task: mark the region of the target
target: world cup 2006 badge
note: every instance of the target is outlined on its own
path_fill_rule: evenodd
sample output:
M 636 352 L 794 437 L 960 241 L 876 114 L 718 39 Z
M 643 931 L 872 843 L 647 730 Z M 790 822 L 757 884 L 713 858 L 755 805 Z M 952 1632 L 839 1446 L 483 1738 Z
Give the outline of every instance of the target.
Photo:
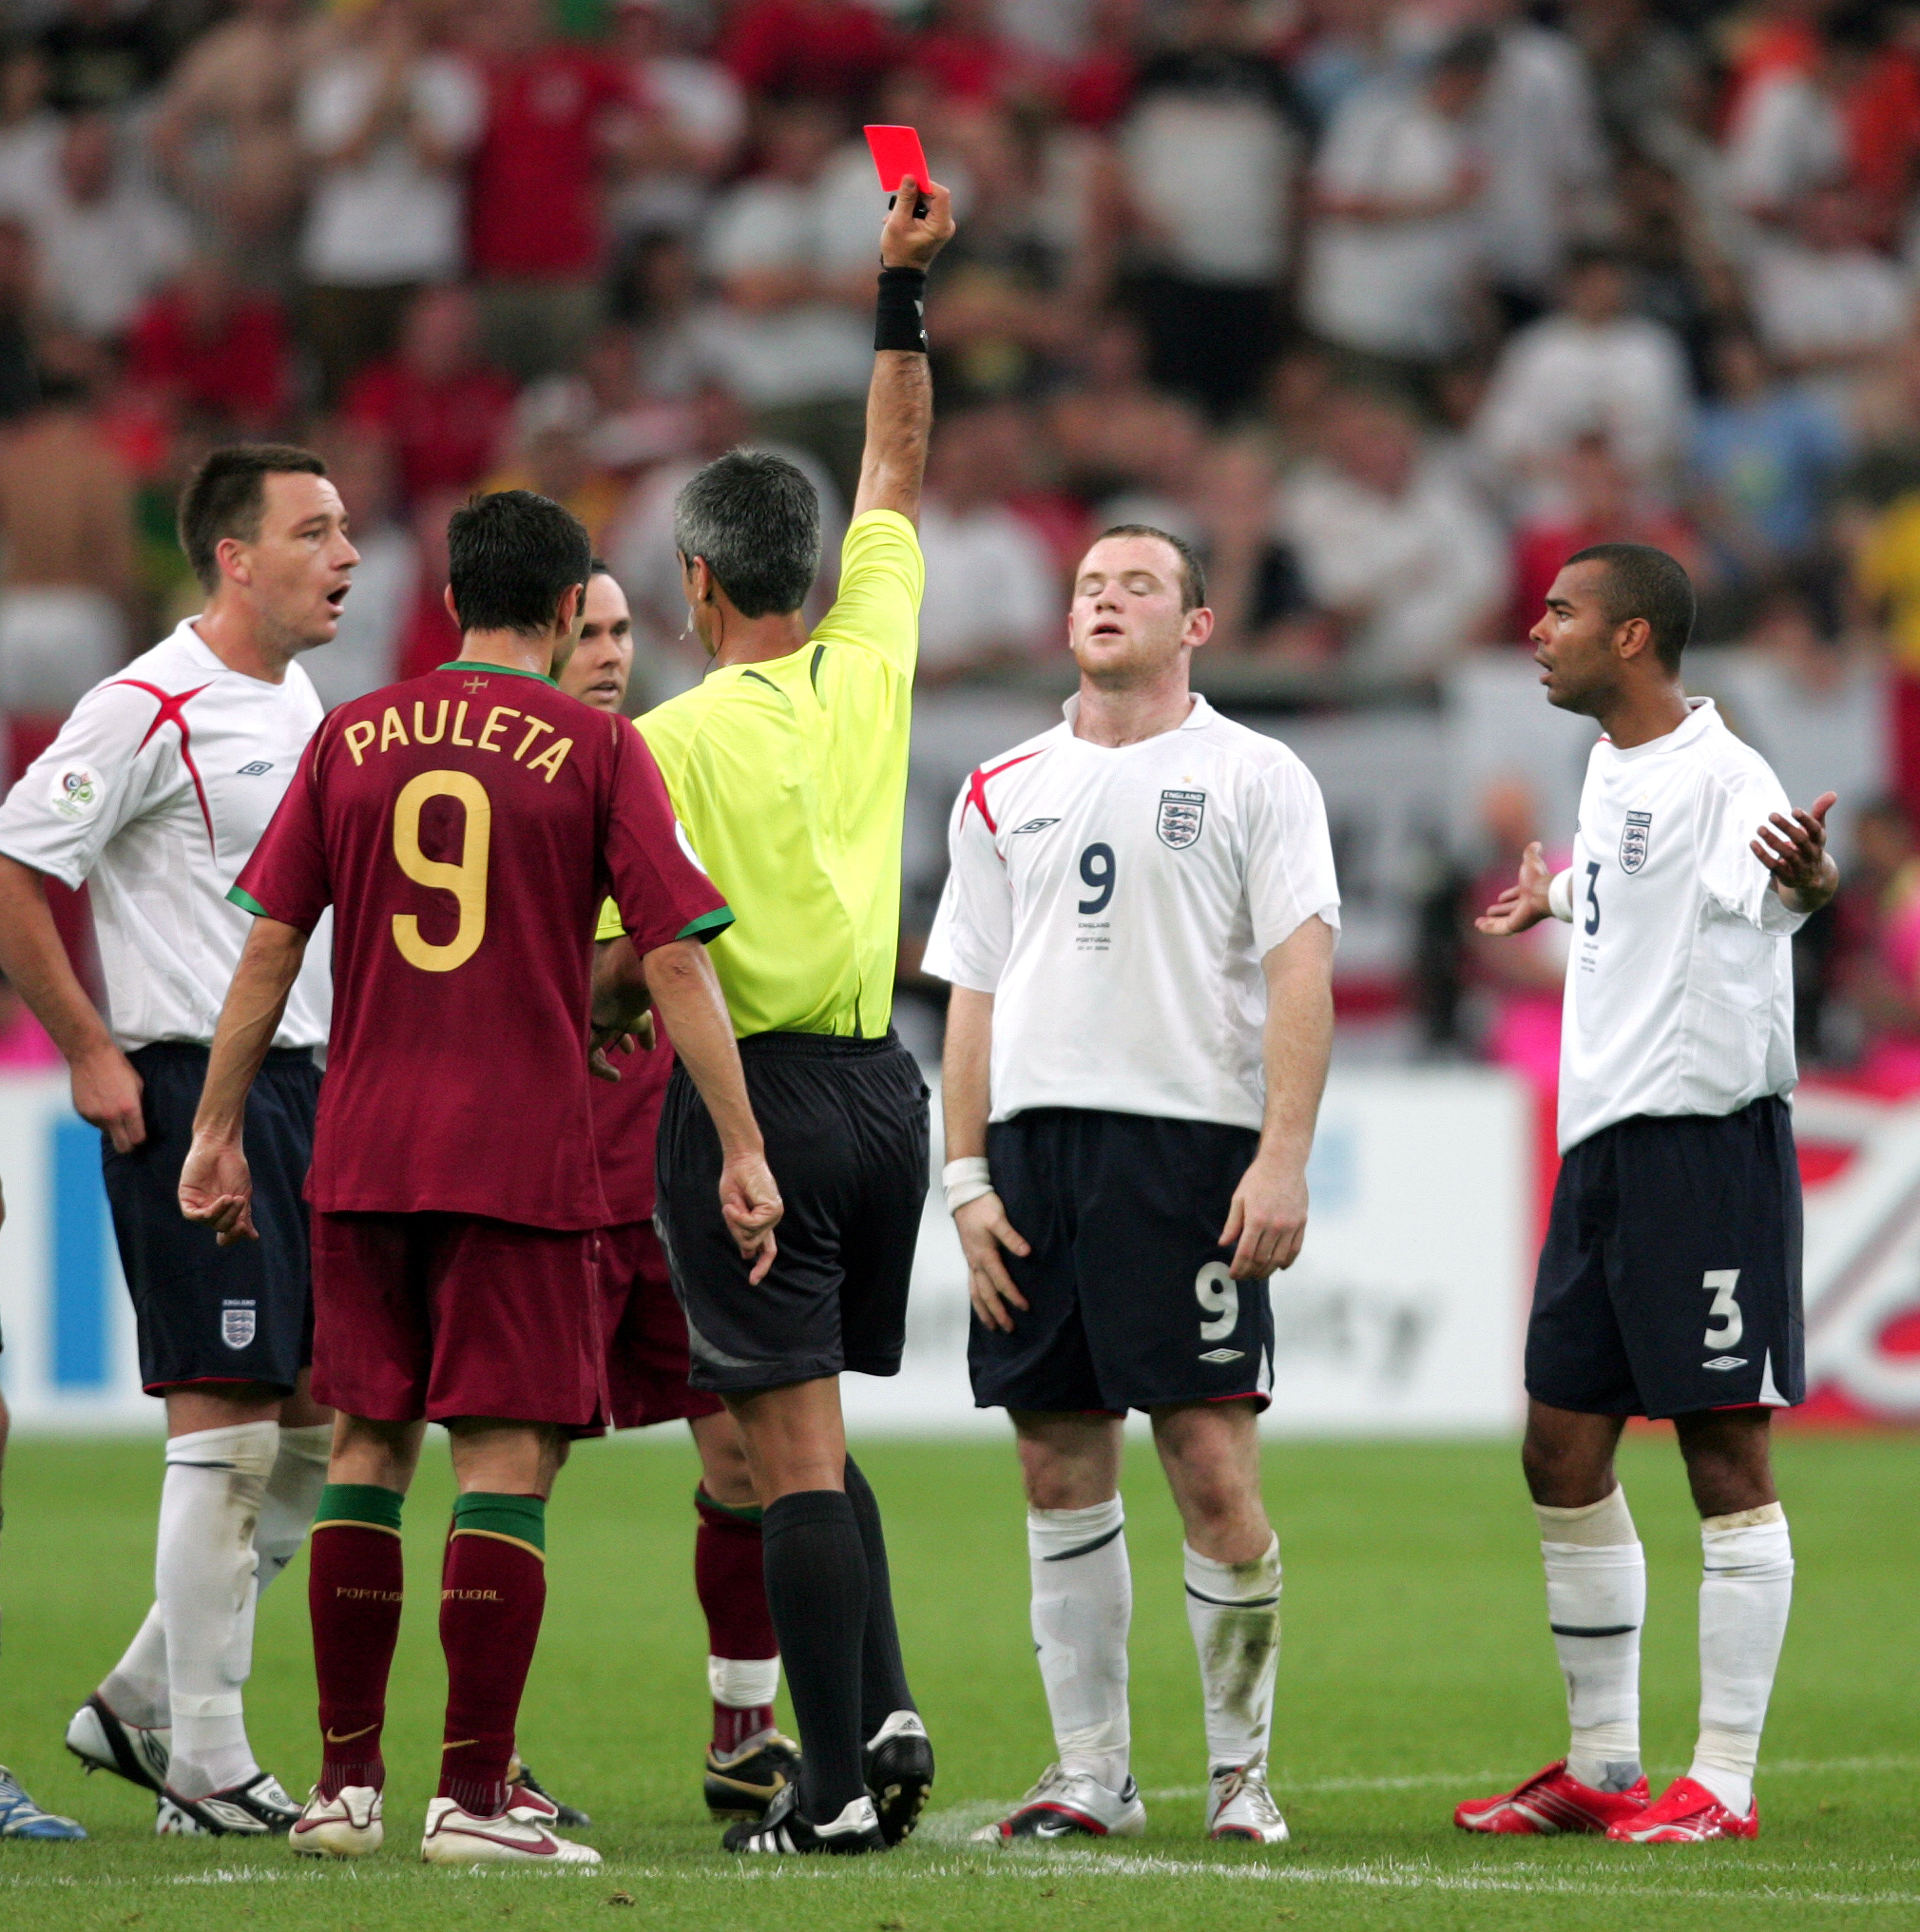
M 1157 830 L 1160 841 L 1170 849 L 1180 850 L 1191 846 L 1199 838 L 1203 826 L 1206 794 L 1202 790 L 1164 790 L 1160 796 Z
M 1622 871 L 1629 874 L 1637 873 L 1644 866 L 1648 856 L 1651 813 L 1631 810 L 1627 813 L 1621 839 L 1619 860 Z
M 223 1342 L 232 1350 L 244 1350 L 254 1340 L 257 1328 L 256 1306 L 253 1300 L 224 1300 L 221 1307 L 221 1330 Z

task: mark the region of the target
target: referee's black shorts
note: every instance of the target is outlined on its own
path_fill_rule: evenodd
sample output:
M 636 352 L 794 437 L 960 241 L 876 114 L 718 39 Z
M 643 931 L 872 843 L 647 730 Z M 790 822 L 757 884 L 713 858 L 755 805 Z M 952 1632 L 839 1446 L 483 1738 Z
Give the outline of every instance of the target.
M 220 1247 L 212 1228 L 185 1220 L 176 1193 L 208 1065 L 207 1047 L 164 1041 L 138 1049 L 128 1057 L 142 1079 L 145 1141 L 124 1155 L 103 1135 L 103 1173 L 120 1256 L 135 1312 L 142 1381 L 148 1394 L 179 1384 L 258 1382 L 291 1393 L 299 1372 L 311 1363 L 313 1321 L 307 1208 L 302 1193 L 310 1159 L 321 1075 L 309 1050 L 270 1049 L 248 1098 L 243 1139 L 253 1183 L 252 1214 L 260 1239 Z
M 688 1327 L 692 1386 L 723 1394 L 744 1394 L 851 1371 L 890 1376 L 900 1367 L 912 1260 L 928 1179 L 928 1092 L 916 1063 L 891 1033 L 882 1040 L 774 1032 L 739 1041 L 746 1084 L 785 1207 L 771 1270 L 755 1285 L 719 1210 L 720 1145 L 711 1120 L 683 1066 L 675 1065 L 665 1097 L 657 1136 L 656 1222 Z

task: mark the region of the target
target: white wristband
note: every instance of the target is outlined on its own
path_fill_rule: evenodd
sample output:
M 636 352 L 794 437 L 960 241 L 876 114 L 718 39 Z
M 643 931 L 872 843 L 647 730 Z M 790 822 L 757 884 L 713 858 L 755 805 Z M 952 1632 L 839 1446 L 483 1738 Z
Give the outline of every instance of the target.
M 1554 876 L 1550 884 L 1547 896 L 1549 908 L 1553 916 L 1563 922 L 1571 923 L 1574 916 L 1572 899 L 1573 868 L 1570 868 Z
M 955 1213 L 962 1206 L 994 1191 L 987 1159 L 983 1156 L 962 1157 L 949 1162 L 943 1167 L 942 1180 L 944 1194 L 949 1214 Z

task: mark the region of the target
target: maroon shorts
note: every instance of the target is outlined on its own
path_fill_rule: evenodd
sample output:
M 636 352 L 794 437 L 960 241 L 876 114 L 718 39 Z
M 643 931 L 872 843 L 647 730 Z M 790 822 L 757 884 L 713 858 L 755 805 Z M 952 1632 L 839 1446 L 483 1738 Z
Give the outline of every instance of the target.
M 620 1430 L 720 1413 L 724 1405 L 717 1396 L 690 1388 L 687 1329 L 684 1316 L 673 1292 L 663 1250 L 651 1222 L 634 1222 L 603 1230 L 598 1237 L 603 1331 L 607 1337 L 606 1376 L 613 1427 Z
M 586 1430 L 605 1423 L 603 1346 L 592 1232 L 554 1231 L 493 1220 L 439 1213 L 394 1214 L 316 1211 L 312 1216 L 315 1317 L 313 1389 L 316 1399 L 355 1416 L 383 1422 L 493 1417 Z

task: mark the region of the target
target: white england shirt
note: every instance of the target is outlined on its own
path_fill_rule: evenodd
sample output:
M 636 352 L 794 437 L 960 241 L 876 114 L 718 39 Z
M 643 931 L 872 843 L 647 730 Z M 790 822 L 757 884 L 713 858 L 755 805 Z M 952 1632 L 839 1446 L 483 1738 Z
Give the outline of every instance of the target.
M 323 711 L 309 677 L 295 662 L 278 686 L 229 670 L 187 620 L 167 638 L 84 695 L 52 744 L 13 785 L 0 807 L 0 852 L 74 889 L 88 882 L 113 1037 L 124 1052 L 163 1040 L 208 1042 L 253 919 L 225 896 L 274 815 Z M 310 1048 L 326 1041 L 331 998 L 329 935 L 316 931 L 273 1044 Z
M 1765 760 L 1729 731 L 1710 699 L 1691 698 L 1687 719 L 1668 736 L 1624 751 L 1602 738 L 1589 756 L 1571 869 L 1554 883 L 1571 910 L 1574 941 L 1565 984 L 1558 1136 L 1563 1152 L 1608 1125 L 1634 1115 L 1730 1114 L 1763 1096 L 1790 1093 L 1796 1082 L 1790 937 L 1806 917 L 1784 905 L 1750 844 L 1771 814 L 1790 811 L 1787 796 Z
M 1339 900 L 1324 806 L 1316 782 L 1289 747 L 1222 718 L 1198 697 L 1182 727 L 1135 744 L 1107 748 L 1074 736 L 1074 700 L 1065 722 L 975 770 L 962 790 L 950 824 L 951 870 L 924 962 L 928 973 L 995 997 L 990 1077 L 992 1120 L 1045 1106 L 1071 1107 L 1260 1127 L 1263 1103 L 1264 956 L 1316 914 L 1337 930 Z

